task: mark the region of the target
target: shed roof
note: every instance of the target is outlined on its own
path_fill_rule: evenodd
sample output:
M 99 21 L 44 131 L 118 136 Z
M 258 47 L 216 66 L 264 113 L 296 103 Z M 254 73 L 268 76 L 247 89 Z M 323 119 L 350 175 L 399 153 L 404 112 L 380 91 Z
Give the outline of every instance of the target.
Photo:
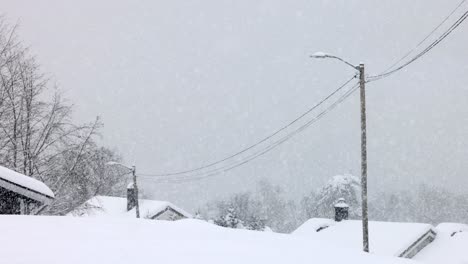
M 68 215 L 77 216 L 100 217 L 135 217 L 135 209 L 127 211 L 127 198 L 108 196 L 95 196 L 73 211 Z M 139 205 L 140 213 L 143 218 L 151 218 L 163 211 L 168 207 L 188 218 L 192 216 L 187 212 L 166 201 L 160 201 L 143 199 L 139 199 Z
M 11 191 L 21 194 L 32 199 L 37 200 L 42 202 L 46 202 L 54 198 L 54 194 L 46 184 L 31 177 L 22 174 L 2 166 L 0 166 L 0 186 Z
M 374 253 L 393 256 L 399 256 L 402 254 L 424 235 L 434 229 L 432 225 L 428 224 L 369 221 L 369 235 L 370 251 Z M 313 236 L 322 241 L 332 243 L 339 246 L 358 250 L 362 250 L 362 222 L 359 220 L 348 220 L 337 222 L 326 219 L 310 219 L 292 234 L 306 236 Z M 325 225 L 330 226 L 316 233 L 318 227 Z

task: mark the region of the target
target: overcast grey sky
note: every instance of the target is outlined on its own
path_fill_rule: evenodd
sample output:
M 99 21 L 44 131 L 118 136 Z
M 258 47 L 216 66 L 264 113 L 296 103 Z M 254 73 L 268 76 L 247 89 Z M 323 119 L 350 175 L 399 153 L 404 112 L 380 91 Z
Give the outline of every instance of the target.
M 424 37 L 458 4 L 460 0 L 355 0 L 234 1 L 224 0 L 196 1 L 118 1 L 114 0 L 82 1 L 47 0 L 42 1 L 0 0 L 0 10 L 12 23 L 19 21 L 19 34 L 75 107 L 75 118 L 81 122 L 90 121 L 98 114 L 106 124 L 101 134 L 106 145 L 116 147 L 129 163 L 135 162 L 139 172 L 154 173 L 187 169 L 214 161 L 256 142 L 302 113 L 354 74 L 353 70 L 335 61 L 313 61 L 307 56 L 316 51 L 326 51 L 346 58 L 354 63 L 365 62 L 368 74 L 376 74 L 403 55 Z M 369 193 L 376 194 L 384 188 L 405 187 L 421 182 L 445 186 L 460 191 L 468 189 L 468 48 L 468 25 L 464 24 L 426 56 L 392 77 L 368 85 Z M 147 194 L 159 199 L 167 199 L 191 207 L 227 193 L 252 189 L 258 179 L 266 177 L 279 184 L 295 199 L 316 188 L 333 175 L 349 172 L 359 175 L 360 155 L 359 106 L 356 94 L 331 113 L 303 133 L 261 158 L 220 177 L 194 183 L 175 185 L 158 185 L 146 180 L 141 183 Z M 454 21 L 467 7 L 466 3 L 450 21 Z

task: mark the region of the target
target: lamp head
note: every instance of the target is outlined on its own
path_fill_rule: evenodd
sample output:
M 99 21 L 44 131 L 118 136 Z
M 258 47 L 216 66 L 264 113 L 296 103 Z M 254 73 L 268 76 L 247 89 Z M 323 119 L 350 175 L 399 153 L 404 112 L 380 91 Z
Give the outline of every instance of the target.
M 309 56 L 312 58 L 323 59 L 330 57 L 330 55 L 326 53 L 322 52 L 317 52 Z

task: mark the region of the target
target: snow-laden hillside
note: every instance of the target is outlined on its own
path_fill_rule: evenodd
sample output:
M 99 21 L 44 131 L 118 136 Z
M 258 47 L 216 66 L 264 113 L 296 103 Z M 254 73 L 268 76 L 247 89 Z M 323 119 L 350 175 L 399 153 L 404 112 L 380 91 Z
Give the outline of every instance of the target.
M 53 264 L 57 263 L 78 264 L 107 263 L 118 264 L 141 263 L 164 263 L 179 264 L 194 263 L 213 264 L 266 263 L 270 264 L 333 263 L 340 264 L 344 263 L 375 264 L 415 263 L 409 260 L 371 255 L 324 245 L 319 241 L 276 233 L 226 229 L 196 220 L 184 220 L 173 222 L 127 219 L 90 219 L 65 217 L 0 216 L 0 233 L 1 263 L 10 263 Z

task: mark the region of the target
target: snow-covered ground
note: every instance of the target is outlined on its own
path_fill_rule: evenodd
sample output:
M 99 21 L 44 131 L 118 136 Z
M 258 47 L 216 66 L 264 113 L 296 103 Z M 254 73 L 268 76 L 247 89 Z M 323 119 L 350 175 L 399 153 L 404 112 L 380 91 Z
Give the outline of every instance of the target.
M 324 244 L 317 240 L 310 238 L 265 232 L 260 232 L 222 228 L 208 223 L 192 219 L 172 222 L 137 219 L 84 218 L 37 216 L 0 216 L 0 233 L 1 263 L 10 263 L 52 264 L 57 263 L 78 264 L 107 263 L 118 264 L 141 263 L 163 263 L 180 264 L 192 263 L 215 264 L 264 263 L 275 264 L 295 263 L 337 263 L 381 264 L 416 263 L 411 260 L 373 255 Z
M 436 239 L 413 258 L 426 263 L 436 264 L 440 263 L 447 264 L 468 264 L 468 225 L 447 223 L 443 223 L 436 226 L 437 235 Z

